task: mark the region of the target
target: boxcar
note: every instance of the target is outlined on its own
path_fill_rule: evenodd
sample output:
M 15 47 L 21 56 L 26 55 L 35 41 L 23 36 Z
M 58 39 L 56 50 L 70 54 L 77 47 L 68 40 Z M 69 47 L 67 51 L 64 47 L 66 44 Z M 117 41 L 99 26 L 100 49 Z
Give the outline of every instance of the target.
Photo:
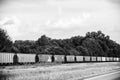
M 90 56 L 84 56 L 85 61 L 90 61 Z
M 66 56 L 62 55 L 54 55 L 55 61 L 53 62 L 59 62 L 57 63 L 61 62 L 64 62 L 64 57 Z
M 83 62 L 83 56 L 76 56 L 76 61 L 79 62 Z
M 66 58 L 67 58 L 67 62 L 75 62 L 75 56 L 73 55 L 67 55 Z
M 35 63 L 35 56 L 37 55 L 33 54 L 23 54 L 19 53 L 17 54 L 18 58 L 18 63 Z
M 12 64 L 13 62 L 14 53 L 0 53 L 0 64 Z
M 39 62 L 52 62 L 52 55 L 43 54 L 39 54 L 38 56 L 39 60 Z

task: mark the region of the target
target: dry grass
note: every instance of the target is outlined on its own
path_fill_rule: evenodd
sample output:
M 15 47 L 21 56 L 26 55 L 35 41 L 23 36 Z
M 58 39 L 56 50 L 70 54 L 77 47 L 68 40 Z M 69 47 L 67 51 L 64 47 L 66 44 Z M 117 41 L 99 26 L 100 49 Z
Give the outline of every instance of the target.
M 74 63 L 70 64 L 63 64 L 59 65 L 61 64 L 56 65 L 52 64 L 45 66 L 41 65 L 43 66 L 36 64 L 38 65 L 30 65 L 26 67 L 25 66 L 21 66 L 21 68 L 19 65 L 19 68 L 14 66 L 14 68 L 10 67 L 5 68 L 1 70 L 2 74 L 2 75 L 6 75 L 8 76 L 6 77 L 10 79 L 8 80 L 73 80 L 73 79 L 86 77 L 91 75 L 95 75 L 107 72 L 115 69 L 119 69 L 120 67 L 120 63 L 118 62 L 111 62 L 109 63 L 78 63 L 72 64 Z M 7 75 L 11 75 L 12 76 L 9 76 Z

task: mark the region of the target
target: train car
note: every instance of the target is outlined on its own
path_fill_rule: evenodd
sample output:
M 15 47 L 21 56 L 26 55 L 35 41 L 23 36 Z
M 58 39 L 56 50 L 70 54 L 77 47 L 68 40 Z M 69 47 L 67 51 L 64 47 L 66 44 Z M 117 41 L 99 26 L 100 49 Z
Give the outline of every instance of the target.
M 54 55 L 55 60 L 54 61 L 54 62 L 63 63 L 64 61 L 64 57 L 66 56 L 62 55 Z
M 91 61 L 91 57 L 89 56 L 84 56 L 84 61 L 86 62 L 90 62 Z
M 106 61 L 106 57 L 102 57 L 102 62 L 105 62 Z
M 109 62 L 110 58 L 111 57 L 106 57 L 106 61 Z
M 97 57 L 97 61 L 99 62 L 103 60 L 101 60 L 102 58 L 101 57 Z
M 111 57 L 111 61 L 113 62 L 113 57 Z
M 39 63 L 44 62 L 44 63 L 49 62 L 54 62 L 58 63 L 69 62 L 67 63 L 72 62 L 85 62 L 83 61 L 88 62 L 92 62 L 90 61 L 95 62 L 99 61 L 98 62 L 102 61 L 103 62 L 108 61 L 106 62 L 116 61 L 116 62 L 120 61 L 120 58 L 116 57 L 103 57 L 89 56 L 82 56 L 68 55 L 55 55 L 41 54 L 36 54 L 38 55 L 34 54 L 28 54 L 24 53 L 26 54 L 18 53 L 0 53 L 0 65 L 16 64 L 20 63 L 18 64 L 25 64 L 39 62 Z
M 115 61 L 117 61 L 117 57 L 115 57 Z
M 21 64 L 34 63 L 35 63 L 35 56 L 37 55 L 33 54 L 23 54 L 19 53 L 17 54 L 18 58 L 18 63 Z
M 67 55 L 66 58 L 67 58 L 67 62 L 75 62 L 75 56 L 73 55 Z
M 83 62 L 83 56 L 76 56 L 76 62 Z
M 112 62 L 112 57 L 109 57 L 109 62 Z
M 92 56 L 91 59 L 92 62 L 96 62 L 96 57 L 94 56 Z
M 116 61 L 116 59 L 117 58 L 113 57 L 113 61 Z
M 44 54 L 40 54 L 38 55 L 39 61 L 40 62 L 54 62 L 54 57 L 52 55 Z
M 12 53 L 0 53 L 0 64 L 2 65 L 9 64 L 13 64 L 14 63 L 13 56 L 14 58 L 14 54 Z
M 116 57 L 114 57 L 114 61 L 116 61 Z
M 119 60 L 118 56 L 116 59 L 117 63 Z
M 118 57 L 116 57 L 115 60 L 117 63 L 119 61 Z
M 114 62 L 114 57 L 112 57 L 112 61 Z
M 114 57 L 112 57 L 112 63 L 114 61 Z
M 109 57 L 109 62 L 111 62 L 111 57 Z

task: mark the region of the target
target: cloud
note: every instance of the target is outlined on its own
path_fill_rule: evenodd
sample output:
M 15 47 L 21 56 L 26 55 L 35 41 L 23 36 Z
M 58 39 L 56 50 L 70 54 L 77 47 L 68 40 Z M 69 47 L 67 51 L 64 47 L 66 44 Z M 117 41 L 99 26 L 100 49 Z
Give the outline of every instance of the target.
M 113 4 L 118 8 L 120 9 L 120 0 L 108 0 L 109 2 Z
M 4 17 L 1 17 L 0 21 L 0 25 L 4 26 L 13 25 L 18 25 L 20 22 L 17 17 L 13 16 L 8 17 L 8 16 Z
M 0 6 L 5 4 L 5 0 L 0 0 Z
M 120 0 L 110 0 L 111 2 L 115 3 L 120 4 Z M 108 0 L 108 1 L 109 1 L 109 0 Z
M 47 26 L 53 28 L 63 28 L 63 29 L 72 27 L 73 24 L 74 26 L 77 25 L 82 25 L 84 22 L 85 21 L 92 16 L 90 15 L 92 14 L 86 13 L 82 13 L 84 14 L 74 17 L 76 16 L 72 17 L 66 18 L 68 17 L 64 18 L 59 18 L 56 20 L 48 21 L 44 24 Z
M 20 33 L 18 31 L 18 27 L 19 29 L 20 22 L 18 18 L 14 16 L 4 16 L 6 17 L 2 17 L 0 20 L 0 26 L 1 28 L 6 30 L 8 34 L 14 41 L 15 39 L 14 40 L 15 37 L 16 36 L 20 35 Z

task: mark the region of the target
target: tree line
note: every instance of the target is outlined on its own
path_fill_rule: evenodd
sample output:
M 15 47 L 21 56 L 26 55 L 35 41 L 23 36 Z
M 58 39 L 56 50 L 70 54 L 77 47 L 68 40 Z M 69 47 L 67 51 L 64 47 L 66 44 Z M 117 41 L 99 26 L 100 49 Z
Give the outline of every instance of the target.
M 22 53 L 43 54 L 47 54 L 68 55 L 72 55 L 89 56 L 101 56 L 116 57 L 120 57 L 120 45 L 114 41 L 110 39 L 111 38 L 107 35 L 106 35 L 101 31 L 100 31 L 94 32 L 96 31 L 91 32 L 87 32 L 85 36 L 75 36 L 68 39 L 52 39 L 48 37 L 45 35 L 43 35 L 35 41 L 31 40 L 17 40 L 14 42 L 11 40 L 9 36 L 8 36 L 6 31 L 2 29 L 0 29 L 0 52 L 9 52 L 18 53 Z

